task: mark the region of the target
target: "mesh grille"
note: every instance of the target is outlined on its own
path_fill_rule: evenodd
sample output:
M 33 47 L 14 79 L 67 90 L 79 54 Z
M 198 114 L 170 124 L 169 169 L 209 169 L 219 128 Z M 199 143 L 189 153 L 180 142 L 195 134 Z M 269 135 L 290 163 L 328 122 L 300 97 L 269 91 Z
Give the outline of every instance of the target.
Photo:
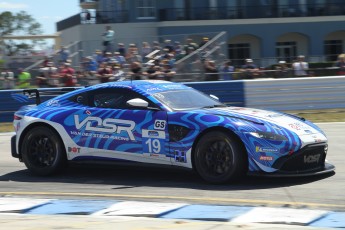
M 323 144 L 324 145 L 308 146 L 306 147 L 297 152 L 290 156 L 287 156 L 278 160 L 274 165 L 274 167 L 279 168 L 281 172 L 293 172 L 310 171 L 319 170 L 320 168 L 324 168 L 326 155 L 325 149 L 325 145 Z

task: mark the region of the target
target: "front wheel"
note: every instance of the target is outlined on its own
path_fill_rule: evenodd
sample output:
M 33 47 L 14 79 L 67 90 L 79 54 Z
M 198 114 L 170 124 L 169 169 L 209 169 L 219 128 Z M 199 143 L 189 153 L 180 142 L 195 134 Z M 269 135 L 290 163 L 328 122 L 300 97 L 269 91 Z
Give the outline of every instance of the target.
M 206 181 L 210 183 L 217 184 L 225 183 L 225 182 L 237 180 L 243 176 L 247 170 L 247 155 L 244 149 L 237 139 L 230 134 L 223 132 L 217 131 L 213 131 L 208 133 L 201 137 L 196 146 L 194 154 L 194 165 L 195 169 L 200 176 Z
M 66 154 L 61 140 L 57 134 L 51 129 L 47 127 L 35 127 L 28 132 L 25 136 L 22 142 L 23 144 L 21 150 L 23 160 L 25 164 L 29 171 L 37 175 L 44 176 L 50 175 L 55 173 L 63 167 L 66 162 Z

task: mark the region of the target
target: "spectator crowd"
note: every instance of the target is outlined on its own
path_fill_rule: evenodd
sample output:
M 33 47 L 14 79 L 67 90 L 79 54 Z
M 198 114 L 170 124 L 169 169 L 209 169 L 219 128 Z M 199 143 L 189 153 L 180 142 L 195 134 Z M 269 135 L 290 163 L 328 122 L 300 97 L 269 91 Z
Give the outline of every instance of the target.
M 157 41 L 150 42 L 143 42 L 139 47 L 135 44 L 127 44 L 119 43 L 115 45 L 111 42 L 115 33 L 110 28 L 106 28 L 106 32 L 103 35 L 103 50 L 99 49 L 95 50 L 92 55 L 84 57 L 81 63 L 72 63 L 68 49 L 63 46 L 56 54 L 58 60 L 56 64 L 51 58 L 47 57 L 43 60 L 39 70 L 38 76 L 31 77 L 31 74 L 23 69 L 19 69 L 16 75 L 8 69 L 4 69 L 1 73 L 0 78 L 1 84 L 0 89 L 26 88 L 33 87 L 71 87 L 83 85 L 90 85 L 127 79 L 137 80 L 146 79 L 158 79 L 170 81 L 175 81 L 177 76 L 182 73 L 182 65 L 175 65 L 178 61 L 190 55 L 195 51 L 200 51 L 210 40 L 206 37 L 202 38 L 202 43 L 198 44 L 189 37 L 183 45 L 178 41 L 165 40 L 162 44 Z M 242 66 L 235 68 L 232 64 L 231 60 L 223 59 L 221 63 L 217 63 L 217 60 L 209 56 L 195 55 L 194 60 L 189 62 L 189 65 L 193 65 L 200 71 L 196 74 L 203 75 L 203 81 L 234 80 L 234 73 L 239 74 L 240 79 L 253 79 L 266 77 L 268 70 L 257 66 L 251 58 L 245 59 Z M 294 76 L 299 77 L 310 75 L 308 63 L 304 59 L 302 55 L 289 67 L 285 61 L 279 61 L 273 70 L 276 77 L 290 77 L 292 72 Z M 345 54 L 341 54 L 335 66 L 339 68 L 339 74 L 345 75 Z M 187 73 L 195 71 L 191 67 Z M 221 55 L 220 51 L 212 55 Z M 79 66 L 77 70 L 72 66 Z

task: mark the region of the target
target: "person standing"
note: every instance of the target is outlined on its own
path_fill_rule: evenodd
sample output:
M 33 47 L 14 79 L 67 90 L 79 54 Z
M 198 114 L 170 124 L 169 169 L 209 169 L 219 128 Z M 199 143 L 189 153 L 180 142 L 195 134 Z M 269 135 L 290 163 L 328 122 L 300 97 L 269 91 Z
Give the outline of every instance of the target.
M 49 61 L 48 63 L 47 61 L 46 67 L 41 68 L 39 69 L 41 73 L 40 76 L 36 77 L 37 83 L 39 87 L 55 87 L 59 86 L 59 77 L 57 73 L 58 69 L 55 67 L 53 62 Z
M 293 63 L 292 67 L 294 71 L 294 75 L 297 77 L 303 77 L 308 75 L 307 72 L 307 71 L 309 68 L 309 67 L 308 63 L 304 61 L 305 57 L 303 55 L 299 55 L 297 61 Z
M 117 53 L 118 52 L 119 52 L 121 56 L 126 57 L 127 53 L 126 55 L 126 49 L 124 44 L 122 43 L 118 43 Z
M 8 69 L 7 70 L 6 68 L 4 72 L 1 72 L 1 76 L 0 79 L 3 83 L 3 84 L 2 88 L 5 89 L 13 89 L 14 87 L 14 81 L 15 81 L 14 77 L 14 73 Z M 1 86 L 0 88 L 1 90 Z
M 30 73 L 25 71 L 21 68 L 19 70 L 17 86 L 20 90 L 21 89 L 29 88 L 31 84 L 30 81 L 31 83 L 31 75 Z
M 105 54 L 107 52 L 112 52 L 112 44 L 115 34 L 115 33 L 111 28 L 111 26 L 106 26 L 106 30 L 103 34 L 102 36 L 103 38 L 103 45 L 104 49 L 103 53 Z
M 96 75 L 99 79 L 100 83 L 104 83 L 109 82 L 109 79 L 112 75 L 112 70 L 110 66 L 107 66 L 107 63 L 101 63 Z
M 244 75 L 242 75 L 244 79 L 253 79 L 258 77 L 259 75 L 259 69 L 253 61 L 252 59 L 245 59 L 245 64 L 243 65 L 242 66 L 240 70 L 243 74 Z
M 122 56 L 120 52 L 114 52 L 114 57 L 113 57 L 122 68 L 126 63 L 126 60 L 124 56 Z
M 133 80 L 142 80 L 144 76 L 143 72 L 142 71 L 142 66 L 140 62 L 132 62 L 130 65 L 130 70 L 128 74 L 129 77 Z
M 59 55 L 59 64 L 63 64 L 63 63 L 67 62 L 70 55 L 70 53 L 66 46 L 61 46 L 60 50 L 56 53 Z
M 204 66 L 205 70 L 206 78 L 205 76 L 205 81 L 218 81 L 219 79 L 219 72 L 214 61 L 212 60 L 205 60 Z
M 70 63 L 66 62 L 63 66 L 61 70 L 60 71 L 60 77 L 63 87 L 72 87 L 76 86 L 77 82 L 77 79 L 75 75 L 75 70 L 72 68 Z
M 220 70 L 221 74 L 223 80 L 232 80 L 232 75 L 234 71 L 235 73 L 235 69 L 234 66 L 231 65 L 231 61 L 229 60 L 227 60 L 223 65 Z
M 339 69 L 337 73 L 337 75 L 345 75 L 345 54 L 341 54 L 338 56 L 338 60 L 335 64 L 335 67 L 338 67 Z

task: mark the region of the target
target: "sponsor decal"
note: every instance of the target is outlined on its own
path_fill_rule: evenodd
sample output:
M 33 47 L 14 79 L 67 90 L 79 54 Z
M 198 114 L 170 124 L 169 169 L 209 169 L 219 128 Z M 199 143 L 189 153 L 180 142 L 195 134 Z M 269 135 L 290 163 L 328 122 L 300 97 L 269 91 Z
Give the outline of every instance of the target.
M 315 143 L 318 143 L 323 141 L 316 135 L 313 135 L 312 138 L 313 138 Z
M 272 161 L 273 159 L 273 157 L 271 156 L 260 156 L 260 158 L 259 159 L 263 161 Z
M 76 147 L 68 147 L 68 152 L 71 153 L 80 153 L 80 149 L 82 148 Z
M 169 84 L 162 85 L 163 88 L 170 89 L 182 89 L 186 88 L 186 86 L 181 84 L 182 85 L 167 83 Z
M 86 132 L 74 131 L 70 131 L 70 133 L 71 135 L 87 137 L 99 138 L 106 139 L 110 139 L 108 138 L 115 140 L 124 141 L 128 141 L 131 140 L 127 137 L 116 136 L 105 134 L 90 133 Z
M 84 112 L 88 115 L 91 115 L 91 112 L 88 110 L 87 110 Z
M 154 88 L 150 88 L 146 89 L 147 92 L 154 91 L 161 91 L 161 89 L 156 87 L 152 87 Z
M 278 149 L 269 147 L 262 147 L 256 146 L 256 152 L 269 152 L 273 153 L 274 152 L 278 152 Z
M 47 102 L 47 106 L 58 106 L 59 104 L 59 100 L 50 100 Z
M 308 134 L 312 134 L 312 131 L 308 130 L 304 130 L 304 132 Z
M 148 137 L 159 137 L 159 133 L 156 131 L 150 131 L 149 129 L 148 133 Z
M 308 164 L 313 163 L 319 163 L 319 161 L 321 154 L 316 154 L 314 155 L 304 156 L 304 163 Z
M 164 120 L 155 120 L 154 125 L 154 129 L 163 130 L 165 130 L 166 125 L 166 121 Z
M 296 123 L 288 124 L 290 128 L 291 126 L 291 128 L 296 130 L 300 130 L 304 129 L 304 131 L 308 133 L 312 133 L 312 131 L 307 129 L 308 127 L 301 123 L 295 122 Z
M 82 96 L 78 96 L 77 98 L 77 102 L 80 103 L 82 103 L 84 101 L 84 97 Z
M 290 127 L 293 129 L 297 130 L 301 130 L 301 124 L 297 123 L 292 123 L 294 124 L 289 124 L 289 128 Z
M 174 152 L 174 158 L 176 162 L 185 163 L 187 163 L 187 158 L 185 152 L 176 150 Z
M 108 118 L 104 119 L 104 120 L 98 117 L 95 117 L 91 116 L 87 117 L 83 120 L 80 121 L 80 119 L 79 115 L 74 115 L 75 127 L 79 130 L 85 127 L 85 131 L 90 131 L 108 133 L 115 133 L 119 134 L 123 132 L 127 133 L 128 136 L 130 140 L 134 141 L 135 139 L 133 132 L 135 126 L 135 122 L 134 121 L 118 119 Z

